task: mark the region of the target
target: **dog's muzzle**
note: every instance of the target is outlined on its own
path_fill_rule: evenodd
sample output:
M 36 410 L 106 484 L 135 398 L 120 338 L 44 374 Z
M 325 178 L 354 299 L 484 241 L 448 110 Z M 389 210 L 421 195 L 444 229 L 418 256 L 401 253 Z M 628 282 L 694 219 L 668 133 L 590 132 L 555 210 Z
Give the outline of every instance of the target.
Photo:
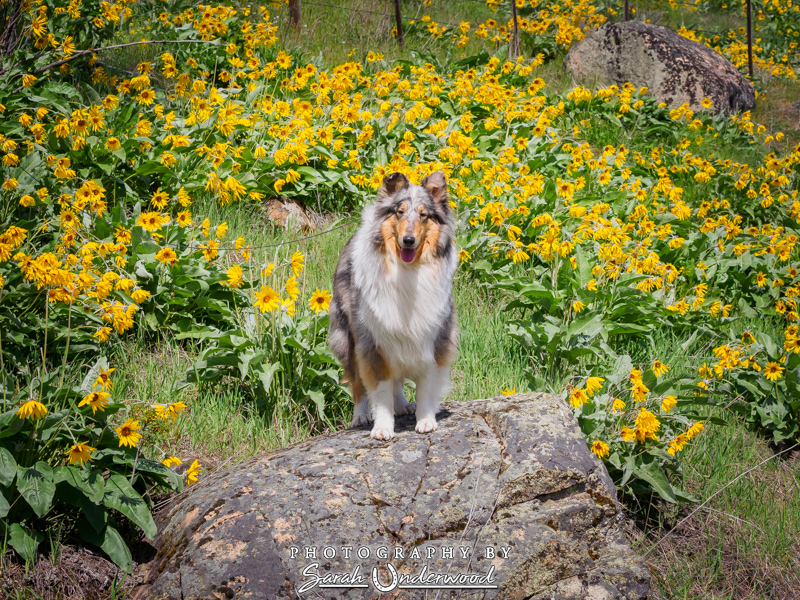
M 416 253 L 416 249 L 414 246 L 416 240 L 414 236 L 407 236 L 402 237 L 402 245 L 400 253 L 401 257 L 404 262 L 409 263 L 413 261 Z

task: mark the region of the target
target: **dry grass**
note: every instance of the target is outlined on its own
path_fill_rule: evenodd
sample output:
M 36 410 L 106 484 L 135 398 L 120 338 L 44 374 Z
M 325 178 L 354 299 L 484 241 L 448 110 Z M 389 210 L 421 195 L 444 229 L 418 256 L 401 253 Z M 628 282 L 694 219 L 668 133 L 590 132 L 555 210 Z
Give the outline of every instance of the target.
M 760 535 L 753 525 L 728 514 L 710 510 L 699 512 L 684 524 L 654 551 L 649 562 L 657 584 L 651 598 L 681 598 L 755 600 L 795 600 L 800 597 L 800 566 L 796 557 L 787 557 L 787 565 L 774 562 L 774 556 L 743 552 L 741 541 L 751 543 L 754 536 Z
M 655 527 L 645 532 L 635 528 L 629 529 L 629 537 L 638 551 L 645 554 L 654 576 L 653 599 L 668 598 L 746 600 L 795 600 L 800 597 L 800 452 L 777 457 L 766 443 L 734 424 L 728 428 L 709 431 L 704 439 L 685 456 L 688 490 L 700 498 L 707 498 L 722 490 L 710 503 L 680 523 L 698 507 L 686 505 L 679 508 L 660 505 Z M 769 461 L 748 473 L 733 485 L 727 483 L 765 460 Z
M 125 577 L 116 565 L 84 548 L 75 548 L 71 546 L 60 546 L 56 555 L 40 556 L 35 566 L 31 567 L 0 557 L 0 600 L 106 600 L 125 597 L 140 582 L 137 576 Z

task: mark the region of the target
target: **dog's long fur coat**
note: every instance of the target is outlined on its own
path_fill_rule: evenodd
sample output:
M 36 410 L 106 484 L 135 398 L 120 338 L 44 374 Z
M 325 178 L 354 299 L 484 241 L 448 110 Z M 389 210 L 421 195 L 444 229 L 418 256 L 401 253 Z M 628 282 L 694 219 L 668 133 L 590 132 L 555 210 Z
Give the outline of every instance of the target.
M 459 261 L 454 241 L 454 217 L 448 202 L 446 178 L 440 171 L 425 177 L 420 186 L 412 185 L 403 174 L 393 173 L 384 179 L 376 201 L 364 209 L 361 226 L 345 246 L 335 271 L 333 298 L 330 307 L 329 345 L 342 363 L 353 390 L 354 412 L 353 427 L 375 421 L 370 437 L 387 440 L 394 436 L 394 415 L 416 413 L 416 430 L 422 434 L 437 429 L 436 415 L 439 403 L 449 384 L 450 366 L 456 357 L 458 336 L 451 281 Z M 416 404 L 409 403 L 402 392 L 405 378 L 416 380 Z

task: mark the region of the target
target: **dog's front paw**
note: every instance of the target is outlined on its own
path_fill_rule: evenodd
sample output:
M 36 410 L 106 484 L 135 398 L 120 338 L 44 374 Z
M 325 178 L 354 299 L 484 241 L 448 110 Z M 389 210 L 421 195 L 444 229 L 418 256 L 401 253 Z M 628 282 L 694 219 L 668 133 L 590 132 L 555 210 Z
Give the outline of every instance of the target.
M 437 430 L 438 425 L 435 418 L 424 418 L 418 421 L 416 425 L 416 432 L 421 433 L 428 433 Z
M 354 417 L 350 425 L 351 428 L 360 427 L 366 425 L 370 423 L 370 418 L 368 414 L 358 414 L 353 416 Z
M 371 438 L 380 440 L 384 440 L 388 441 L 395 437 L 395 432 L 394 434 L 393 428 L 387 427 L 383 427 L 375 425 L 372 430 L 370 436 Z

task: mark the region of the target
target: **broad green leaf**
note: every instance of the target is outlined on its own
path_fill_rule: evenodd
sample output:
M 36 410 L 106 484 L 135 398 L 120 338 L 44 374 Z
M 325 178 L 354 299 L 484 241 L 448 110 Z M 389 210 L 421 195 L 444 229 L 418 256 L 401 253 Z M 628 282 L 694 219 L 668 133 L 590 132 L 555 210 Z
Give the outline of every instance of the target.
M 258 351 L 249 350 L 251 351 L 243 352 L 238 356 L 240 361 L 239 366 L 240 377 L 242 381 L 245 381 L 250 371 L 250 362 L 259 362 L 264 357 L 265 353 Z
M 625 487 L 630 478 L 633 474 L 635 466 L 634 459 L 630 458 L 623 464 L 623 476 L 621 481 L 618 487 Z
M 316 405 L 319 416 L 324 419 L 325 397 L 322 391 L 320 391 L 318 387 L 315 386 L 305 392 L 312 400 Z
M 278 372 L 282 370 L 282 367 L 280 363 L 273 363 L 265 366 L 262 364 L 257 372 L 259 380 L 260 380 L 265 393 L 269 396 L 273 377 Z
M 769 334 L 760 330 L 756 335 L 757 340 L 763 345 L 771 361 L 778 358 L 778 348 L 775 342 Z
M 105 553 L 112 559 L 112 561 L 128 574 L 132 573 L 132 557 L 128 547 L 121 535 L 113 526 L 107 526 L 105 529 L 103 540 L 100 546 Z
M 17 466 L 13 457 L 9 451 L 4 448 L 0 447 L 0 485 L 7 486 L 11 486 L 17 474 Z
M 608 326 L 608 335 L 617 335 L 634 333 L 643 333 L 652 330 L 652 327 L 648 325 L 641 325 L 630 323 L 613 323 Z
M 676 503 L 677 499 L 671 486 L 664 473 L 655 462 L 640 466 L 635 470 L 635 474 L 641 479 L 649 483 L 656 492 L 665 500 L 671 503 Z
M 50 510 L 56 487 L 52 480 L 52 469 L 40 460 L 34 467 L 26 468 L 18 467 L 17 478 L 17 489 L 21 495 L 33 509 L 37 516 L 44 517 Z
M 679 489 L 672 487 L 673 491 L 677 499 L 683 502 L 696 504 L 700 502 L 698 499 L 692 495 L 686 492 Z
M 568 325 L 567 332 L 567 336 L 572 337 L 580 335 L 584 335 L 592 338 L 599 334 L 603 330 L 602 315 L 596 314 L 577 319 Z
M 10 507 L 8 502 L 3 493 L 3 489 L 0 489 L 0 518 L 5 518 L 9 511 Z
M 747 389 L 752 395 L 752 400 L 756 400 L 760 399 L 763 395 L 754 384 L 749 381 L 744 377 L 740 377 L 736 379 L 737 383 Z
M 56 484 L 64 482 L 79 490 L 92 502 L 97 503 L 102 501 L 104 494 L 104 480 L 100 472 L 94 470 L 88 471 L 73 466 L 67 465 L 55 468 L 53 480 Z
M 114 474 L 106 481 L 103 502 L 107 507 L 117 510 L 126 516 L 143 530 L 146 536 L 152 539 L 158 531 L 150 511 L 142 497 L 133 489 L 127 479 L 119 474 Z
M 69 409 L 64 409 L 59 411 L 50 413 L 45 416 L 40 426 L 44 432 L 50 429 L 55 427 L 69 415 Z
M 9 533 L 8 542 L 22 558 L 31 563 L 35 561 L 37 557 L 37 551 L 39 544 L 43 542 L 45 538 L 44 535 L 28 527 L 17 523 L 12 523 L 8 529 Z
M 96 532 L 101 533 L 108 523 L 109 517 L 109 513 L 105 506 L 96 504 L 91 502 L 83 496 L 81 496 L 82 500 L 80 505 L 83 515 Z
M 61 425 L 68 417 L 70 413 L 69 409 L 63 409 L 63 410 L 48 414 L 43 420 L 41 427 L 40 437 L 43 442 L 48 440 L 59 431 Z
M 16 434 L 22 429 L 26 421 L 16 417 L 16 411 L 12 410 L 0 415 L 0 438 L 5 438 Z
M 578 283 L 580 287 L 585 286 L 592 278 L 591 266 L 588 260 L 585 252 L 581 246 L 577 245 L 575 249 L 576 263 L 577 265 Z
M 608 457 L 607 461 L 612 465 L 618 469 L 621 469 L 622 467 L 620 460 L 619 454 L 618 452 L 614 452 Z
M 108 370 L 109 366 L 106 356 L 100 356 L 87 373 L 82 382 L 80 388 L 80 392 L 83 394 L 87 394 L 92 391 L 94 384 L 102 370 Z
M 179 492 L 183 489 L 183 483 L 181 478 L 177 473 L 160 462 L 147 459 L 140 458 L 137 463 L 137 471 L 145 473 L 155 474 L 167 479 L 170 482 L 172 489 Z

